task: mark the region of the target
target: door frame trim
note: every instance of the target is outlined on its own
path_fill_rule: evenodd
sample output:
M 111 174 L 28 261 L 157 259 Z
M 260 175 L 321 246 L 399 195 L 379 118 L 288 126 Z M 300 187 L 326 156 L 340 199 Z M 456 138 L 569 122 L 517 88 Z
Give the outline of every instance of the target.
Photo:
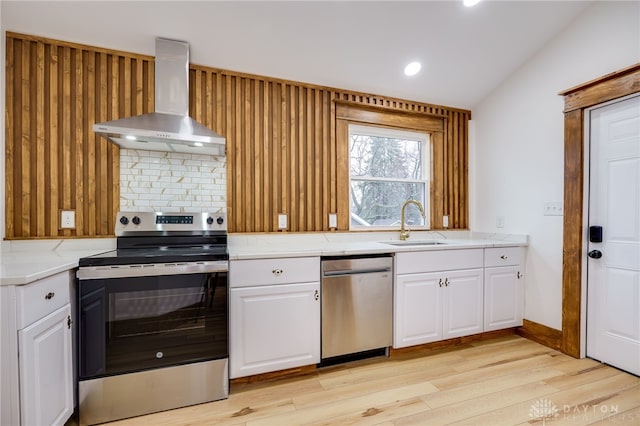
M 579 359 L 584 347 L 584 338 L 581 334 L 584 330 L 583 292 L 586 273 L 583 266 L 584 258 L 584 243 L 586 232 L 583 225 L 585 217 L 585 173 L 586 169 L 585 128 L 584 118 L 588 116 L 586 109 L 616 99 L 640 92 L 640 63 L 631 66 L 569 89 L 559 93 L 565 100 L 564 117 L 564 211 L 563 236 L 562 297 L 562 338 L 560 350 L 564 353 Z

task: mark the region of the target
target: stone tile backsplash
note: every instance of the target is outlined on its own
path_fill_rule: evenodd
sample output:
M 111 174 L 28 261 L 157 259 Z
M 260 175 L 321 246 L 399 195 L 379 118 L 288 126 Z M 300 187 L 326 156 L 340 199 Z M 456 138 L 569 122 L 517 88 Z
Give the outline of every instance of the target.
M 226 157 L 192 154 L 120 149 L 120 211 L 198 212 L 211 211 L 226 211 Z

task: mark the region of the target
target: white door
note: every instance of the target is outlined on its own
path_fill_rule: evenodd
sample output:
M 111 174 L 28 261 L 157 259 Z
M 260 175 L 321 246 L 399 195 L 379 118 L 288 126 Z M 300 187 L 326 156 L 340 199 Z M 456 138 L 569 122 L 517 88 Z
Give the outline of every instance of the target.
M 640 376 L 640 96 L 631 98 L 592 110 L 590 117 L 590 167 L 589 226 L 602 226 L 602 242 L 588 242 L 587 356 Z
M 69 303 L 63 307 L 18 332 L 19 346 L 20 406 L 23 425 L 63 425 L 73 412 L 72 336 L 70 318 L 71 312 Z

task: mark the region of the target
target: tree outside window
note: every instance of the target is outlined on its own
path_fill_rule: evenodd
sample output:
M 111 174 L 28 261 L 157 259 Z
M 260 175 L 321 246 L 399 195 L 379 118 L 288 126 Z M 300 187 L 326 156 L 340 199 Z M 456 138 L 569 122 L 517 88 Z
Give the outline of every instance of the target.
M 429 199 L 428 195 L 430 170 L 430 147 L 428 134 L 377 127 L 349 125 L 350 169 L 350 229 L 362 229 L 381 228 L 400 229 L 400 212 L 402 204 L 409 199 L 415 199 L 422 203 L 428 216 L 429 208 Z M 424 220 L 415 206 L 408 206 L 405 213 L 405 221 L 409 226 L 428 228 L 429 218 Z

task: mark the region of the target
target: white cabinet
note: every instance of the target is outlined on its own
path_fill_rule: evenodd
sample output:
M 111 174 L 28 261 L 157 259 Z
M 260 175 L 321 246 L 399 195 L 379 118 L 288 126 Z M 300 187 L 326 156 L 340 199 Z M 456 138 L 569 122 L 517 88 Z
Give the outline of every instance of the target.
M 523 321 L 524 305 L 524 247 L 508 247 L 506 248 L 489 248 L 485 250 L 485 304 L 484 325 L 485 331 L 490 331 L 512 327 L 521 326 Z
M 72 343 L 73 329 L 70 298 L 73 280 L 70 270 L 25 285 L 0 287 L 1 297 L 0 315 L 2 319 L 0 327 L 0 338 L 3 350 L 0 366 L 3 371 L 3 379 L 0 385 L 0 423 L 16 425 L 64 425 L 74 411 L 73 394 L 73 374 Z
M 394 347 L 399 348 L 483 332 L 483 249 L 468 249 L 398 253 L 396 257 L 396 279 L 394 303 Z
M 18 332 L 19 350 L 20 406 L 22 425 L 63 425 L 73 412 L 73 399 L 71 323 L 71 314 L 70 305 L 66 304 L 61 308 Z
M 302 258 L 246 260 L 230 261 L 230 268 L 230 377 L 234 378 L 314 364 L 320 362 L 320 259 L 316 257 Z

